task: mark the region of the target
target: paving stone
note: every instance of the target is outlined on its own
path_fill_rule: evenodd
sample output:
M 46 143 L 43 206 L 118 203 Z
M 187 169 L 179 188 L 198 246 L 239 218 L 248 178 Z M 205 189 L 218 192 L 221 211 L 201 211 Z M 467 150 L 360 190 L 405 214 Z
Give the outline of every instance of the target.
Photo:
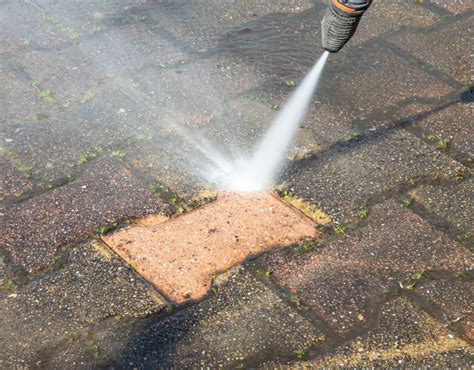
M 391 200 L 370 209 L 366 225 L 348 233 L 346 236 L 322 246 L 319 250 L 298 256 L 286 253 L 268 254 L 258 260 L 260 264 L 271 273 L 276 282 L 301 298 L 303 303 L 314 309 L 325 321 L 339 333 L 346 334 L 355 329 L 366 326 L 372 319 L 374 302 L 382 296 L 383 287 L 396 283 L 416 272 L 431 270 L 463 271 L 473 265 L 474 261 L 470 253 L 462 246 L 452 241 L 445 235 L 439 232 L 404 206 Z
M 287 2 L 242 1 L 223 4 L 216 0 L 204 3 L 199 1 L 191 1 L 184 3 L 160 3 L 153 7 L 142 8 L 141 15 L 150 16 L 169 33 L 169 38 L 189 49 L 196 52 L 212 49 L 227 32 L 233 28 L 240 28 L 246 32 L 246 23 L 252 23 L 260 18 L 273 13 L 296 14 L 311 7 L 311 2 L 306 0 Z M 137 6 L 136 11 L 141 8 Z
M 361 335 L 336 349 L 326 356 L 305 362 L 291 364 L 292 367 L 371 367 L 383 368 L 394 367 L 423 367 L 427 366 L 440 367 L 469 367 L 472 356 L 472 349 L 469 344 L 455 337 L 447 331 L 438 323 L 417 307 L 403 300 L 397 299 L 386 303 L 382 308 L 377 326 L 366 335 Z
M 118 161 L 97 161 L 88 168 L 80 177 L 65 185 L 11 206 L 5 210 L 2 219 L 2 229 L 6 231 L 1 236 L 1 243 L 11 254 L 17 264 L 21 264 L 29 270 L 33 271 L 43 268 L 50 262 L 58 247 L 77 241 L 91 233 L 101 226 L 107 226 L 132 218 L 137 218 L 147 214 L 165 212 L 167 207 L 157 200 L 150 190 L 134 177 L 131 172 Z
M 459 81 L 468 86 L 472 83 L 473 75 L 471 68 L 471 60 L 469 51 L 471 42 L 472 30 L 472 25 L 474 22 L 474 16 L 470 16 L 459 20 L 440 29 L 436 28 L 431 31 L 409 32 L 402 33 L 390 38 L 395 44 L 443 72 L 447 75 Z M 455 44 L 450 41 L 456 39 Z
M 472 9 L 473 5 L 471 1 L 469 0 L 457 0 L 453 1 L 437 0 L 430 0 L 430 2 L 435 4 L 440 7 L 446 9 L 455 14 L 459 14 L 467 11 Z
M 361 46 L 368 40 L 385 35 L 390 35 L 391 32 L 396 31 L 403 27 L 411 28 L 427 27 L 435 25 L 440 21 L 440 17 L 416 2 L 403 2 L 395 0 L 390 0 L 381 2 L 373 2 L 371 6 L 362 19 L 354 36 L 346 46 L 348 47 Z
M 36 277 L 27 284 L 7 294 L 0 293 L 0 302 L 2 309 L 0 316 L 0 341 L 2 348 L 0 355 L 0 368 L 17 368 L 31 366 L 36 362 L 35 353 L 42 347 L 64 337 L 73 340 L 76 334 L 83 328 L 110 317 L 124 318 L 131 317 L 145 317 L 164 308 L 164 304 L 156 294 L 137 276 L 129 269 L 99 241 L 92 241 L 74 247 L 67 251 L 68 257 L 63 266 L 56 270 Z
M 24 2 L 2 2 L 0 5 L 0 21 L 2 25 L 2 38 L 0 41 L 0 53 L 14 52 L 21 49 L 28 48 L 52 48 L 59 47 L 68 43 L 70 39 L 67 35 L 62 33 L 52 25 L 44 22 L 38 14 L 33 11 L 31 6 Z
M 2 124 L 14 120 L 24 120 L 46 111 L 50 110 L 50 103 L 43 100 L 39 99 L 38 94 L 31 84 L 26 81 L 21 79 L 10 70 L 4 64 L 0 62 L 0 99 L 2 102 L 2 109 L 0 113 L 0 121 Z
M 21 174 L 19 170 L 15 168 L 11 161 L 6 158 L 2 157 L 2 154 L 0 152 L 0 201 L 8 197 L 17 196 L 28 191 L 32 190 L 33 186 L 30 180 Z
M 463 166 L 449 159 L 440 152 L 433 149 L 417 138 L 403 131 L 385 133 L 358 141 L 338 151 L 330 151 L 313 159 L 291 164 L 282 177 L 283 182 L 293 195 L 300 197 L 322 210 L 336 220 L 345 222 L 353 218 L 355 210 L 372 200 L 377 198 L 380 193 L 385 192 L 415 177 L 433 177 L 438 174 L 454 177 L 465 170 Z
M 473 199 L 472 195 L 474 190 L 474 182 L 470 178 L 458 184 L 447 186 L 423 185 L 409 193 L 419 202 L 430 211 L 447 220 L 453 225 L 467 233 L 471 233 L 474 231 L 472 221 Z
M 103 65 L 94 62 L 94 59 L 77 45 L 72 45 L 70 47 L 52 51 L 46 50 L 31 50 L 19 51 L 10 59 L 10 63 L 14 66 L 18 66 L 31 80 L 30 82 L 35 89 L 37 93 L 38 98 L 48 101 L 52 104 L 56 103 L 65 105 L 80 101 L 88 95 L 92 95 L 94 89 L 106 80 L 106 72 Z
M 122 92 L 117 88 L 111 88 L 106 91 L 99 90 L 96 96 L 92 96 L 89 101 L 80 104 L 64 112 L 56 114 L 51 117 L 44 117 L 38 122 L 22 122 L 14 121 L 4 124 L 0 136 L 4 141 L 3 145 L 9 152 L 14 154 L 21 163 L 32 168 L 32 173 L 43 181 L 51 181 L 71 175 L 84 161 L 91 160 L 93 156 L 105 155 L 110 156 L 111 152 L 118 150 L 126 143 L 128 139 L 139 135 L 148 122 L 154 119 L 147 108 L 136 104 L 134 95 Z
M 459 153 L 458 155 L 467 161 L 474 159 L 474 125 L 472 124 L 473 116 L 473 107 L 468 104 L 457 103 L 427 116 L 427 117 L 415 122 L 416 126 L 435 136 L 440 140 L 449 140 L 449 146 Z M 410 114 L 419 114 L 423 112 L 428 112 L 431 110 L 425 105 L 416 104 L 405 109 Z
M 294 357 L 294 351 L 319 344 L 324 338 L 323 334 L 296 311 L 291 308 L 260 281 L 244 270 L 230 273 L 227 283 L 223 284 L 216 294 L 198 304 L 177 312 L 167 318 L 129 327 L 106 331 L 103 335 L 96 335 L 97 343 L 101 350 L 100 363 L 110 367 L 126 367 L 149 368 L 166 368 L 170 367 L 191 368 L 204 366 L 215 367 L 233 367 L 242 365 L 255 366 L 251 359 L 269 358 Z M 66 345 L 53 350 L 45 364 L 52 367 L 67 364 L 72 367 L 82 363 L 84 367 L 97 365 L 98 360 L 93 357 L 88 347 L 70 350 Z
M 346 51 L 342 55 L 337 54 L 327 65 L 321 79 L 318 89 L 318 96 L 321 101 L 330 104 L 338 104 L 354 111 L 360 117 L 376 110 L 381 110 L 406 99 L 419 97 L 428 98 L 440 98 L 454 91 L 452 87 L 425 72 L 422 68 L 400 56 L 382 42 Z
M 133 225 L 110 235 L 103 236 L 103 240 L 119 255 L 169 299 L 177 303 L 199 299 L 209 291 L 215 272 L 223 271 L 264 250 L 295 243 L 304 239 L 317 237 L 316 224 L 294 209 L 286 205 L 273 195 L 265 193 L 248 196 L 226 193 L 218 196 L 217 201 L 192 212 L 166 222 L 160 221 L 154 226 Z
M 461 271 L 454 275 L 460 276 L 455 280 L 433 280 L 427 282 L 423 281 L 416 287 L 415 291 L 426 299 L 434 303 L 437 307 L 441 309 L 445 317 L 446 321 L 460 326 L 462 334 L 469 340 L 474 340 L 474 314 L 472 308 L 472 303 L 474 300 L 474 283 Z

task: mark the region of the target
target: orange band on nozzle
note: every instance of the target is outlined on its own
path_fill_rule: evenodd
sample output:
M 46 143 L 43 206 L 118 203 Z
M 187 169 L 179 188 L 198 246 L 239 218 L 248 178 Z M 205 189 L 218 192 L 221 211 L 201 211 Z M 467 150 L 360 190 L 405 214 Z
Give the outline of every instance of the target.
M 352 13 L 356 11 L 357 10 L 348 7 L 338 2 L 340 1 L 337 0 L 332 0 L 333 4 L 340 9 L 346 12 Z

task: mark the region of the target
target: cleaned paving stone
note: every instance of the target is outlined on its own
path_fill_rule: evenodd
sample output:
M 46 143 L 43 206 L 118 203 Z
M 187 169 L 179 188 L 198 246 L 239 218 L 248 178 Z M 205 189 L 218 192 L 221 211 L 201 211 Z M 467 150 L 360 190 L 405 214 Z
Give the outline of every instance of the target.
M 379 315 L 377 326 L 366 335 L 361 335 L 324 357 L 305 362 L 295 363 L 290 366 L 303 367 L 366 367 L 423 367 L 427 366 L 440 367 L 470 367 L 472 349 L 467 342 L 457 338 L 416 306 L 403 300 L 397 299 L 388 302 L 383 306 Z
M 442 279 L 425 282 L 423 280 L 420 285 L 415 288 L 415 291 L 426 299 L 435 304 L 444 314 L 446 322 L 459 326 L 464 337 L 472 341 L 474 340 L 474 315 L 472 307 L 472 303 L 474 300 L 474 283 L 465 272 L 461 271 L 453 275 L 457 279 L 447 280 Z
M 130 269 L 123 265 L 121 260 L 112 254 L 104 244 L 99 241 L 90 241 L 62 251 L 64 262 L 54 270 L 35 277 L 28 283 L 8 293 L 0 293 L 0 302 L 2 309 L 0 315 L 0 341 L 2 348 L 0 355 L 0 368 L 21 368 L 33 365 L 36 361 L 35 354 L 41 348 L 62 338 L 73 339 L 82 329 L 109 317 L 123 318 L 132 317 L 139 318 L 158 312 L 164 308 L 164 304 L 148 285 Z
M 404 32 L 390 38 L 395 44 L 431 65 L 435 68 L 440 70 L 447 75 L 469 86 L 472 82 L 473 74 L 470 67 L 471 61 L 469 50 L 471 45 L 472 31 L 474 20 L 474 16 L 466 17 L 444 27 L 420 32 Z M 454 38 L 456 42 L 451 42 Z
M 166 222 L 159 221 L 156 225 L 135 225 L 103 237 L 104 241 L 119 255 L 170 300 L 180 303 L 190 300 L 197 300 L 207 293 L 212 283 L 212 279 L 216 272 L 223 271 L 241 262 L 250 256 L 272 248 L 284 246 L 317 236 L 316 224 L 298 211 L 286 205 L 273 195 L 265 193 L 248 195 L 224 193 L 219 195 L 217 201 L 194 211 Z
M 7 197 L 17 196 L 26 192 L 32 190 L 33 186 L 30 180 L 21 174 L 21 173 L 13 164 L 9 159 L 2 157 L 1 150 L 0 151 L 0 201 Z
M 419 202 L 430 211 L 447 220 L 456 227 L 467 233 L 471 233 L 474 231 L 472 222 L 473 216 L 473 199 L 474 183 L 472 179 L 467 179 L 458 184 L 446 186 L 427 185 L 423 185 L 410 192 L 414 199 Z
M 2 220 L 2 228 L 1 243 L 12 255 L 16 263 L 22 265 L 31 271 L 38 270 L 46 266 L 54 255 L 58 247 L 71 243 L 85 237 L 100 227 L 107 227 L 125 220 L 153 213 L 166 212 L 166 206 L 158 200 L 147 187 L 134 177 L 130 171 L 117 160 L 94 162 L 80 177 L 67 184 L 11 206 L 5 210 Z
M 404 131 L 386 133 L 354 142 L 350 145 L 337 151 L 328 152 L 313 159 L 292 163 L 281 178 L 285 186 L 294 195 L 302 198 L 325 212 L 336 220 L 344 222 L 353 218 L 359 207 L 366 205 L 370 200 L 376 199 L 379 194 L 417 177 L 442 175 L 452 177 L 467 170 L 463 166 L 447 157 L 419 139 Z
M 156 319 L 127 327 L 108 329 L 103 333 L 93 334 L 101 351 L 100 359 L 94 358 L 87 344 L 73 349 L 66 345 L 57 348 L 49 354 L 45 364 L 51 367 L 67 365 L 73 367 L 82 363 L 82 367 L 94 366 L 98 363 L 108 367 L 165 368 L 173 367 L 188 368 L 207 366 L 214 368 L 221 367 L 254 366 L 266 358 L 296 358 L 294 351 L 316 346 L 324 340 L 323 334 L 260 281 L 245 269 L 230 272 L 227 282 L 220 286 L 218 291 L 207 299 L 186 309 L 181 310 L 162 320 Z
M 444 234 L 438 231 L 404 206 L 391 200 L 369 210 L 366 225 L 350 232 L 345 236 L 322 246 L 316 251 L 300 255 L 285 253 L 268 254 L 258 260 L 261 266 L 272 274 L 273 279 L 284 288 L 301 297 L 303 304 L 312 308 L 332 327 L 341 334 L 345 334 L 354 329 L 366 326 L 373 318 L 372 310 L 375 302 L 383 295 L 383 287 L 391 286 L 417 272 L 433 270 L 465 271 L 473 266 L 474 261 L 470 253 L 461 245 L 451 240 Z

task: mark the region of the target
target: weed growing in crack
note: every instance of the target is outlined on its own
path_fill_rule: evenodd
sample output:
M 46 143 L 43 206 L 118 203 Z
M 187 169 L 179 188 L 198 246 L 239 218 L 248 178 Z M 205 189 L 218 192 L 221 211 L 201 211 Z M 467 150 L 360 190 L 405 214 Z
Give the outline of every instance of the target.
M 336 226 L 332 228 L 334 229 L 333 230 L 336 235 L 344 235 L 346 231 L 344 226 Z
M 94 357 L 94 358 L 98 359 L 100 356 L 100 348 L 98 344 L 94 342 L 92 342 L 89 348 Z
M 447 150 L 449 147 L 450 142 L 447 140 L 439 140 L 436 145 L 435 148 L 439 150 Z
M 125 157 L 125 153 L 119 150 L 114 150 L 116 151 L 112 151 L 111 156 L 111 157 L 120 159 L 124 157 Z
M 403 204 L 408 207 L 413 203 L 413 200 L 410 198 L 406 198 L 404 199 L 403 200 Z
M 455 179 L 456 184 L 457 184 L 461 183 L 464 179 L 464 176 L 460 174 L 456 176 Z
M 368 216 L 368 210 L 364 207 L 359 210 L 357 214 L 359 218 L 364 218 Z
M 302 359 L 306 354 L 307 353 L 305 349 L 297 349 L 299 350 L 295 350 L 294 353 L 298 359 Z
M 429 142 L 434 142 L 438 140 L 438 137 L 432 134 L 431 134 L 424 136 L 425 140 Z

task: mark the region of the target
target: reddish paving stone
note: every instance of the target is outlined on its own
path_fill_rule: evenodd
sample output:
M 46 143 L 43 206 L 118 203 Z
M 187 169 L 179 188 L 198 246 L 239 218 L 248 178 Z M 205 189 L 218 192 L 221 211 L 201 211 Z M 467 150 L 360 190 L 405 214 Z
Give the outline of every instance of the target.
M 467 179 L 459 184 L 444 186 L 428 185 L 424 185 L 410 192 L 414 199 L 420 203 L 430 211 L 447 220 L 453 225 L 459 229 L 467 233 L 471 233 L 474 231 L 473 224 L 473 212 L 474 206 L 473 202 L 474 182 L 472 179 Z
M 220 195 L 216 202 L 172 220 L 152 226 L 132 226 L 102 238 L 110 247 L 149 281 L 163 294 L 174 302 L 182 303 L 188 300 L 196 300 L 206 294 L 211 285 L 213 276 L 216 272 L 225 270 L 241 262 L 248 257 L 265 250 L 294 243 L 306 238 L 313 238 L 317 237 L 316 224 L 294 209 L 286 205 L 271 194 L 239 195 L 227 193 Z
M 97 161 L 77 179 L 68 184 L 11 206 L 5 210 L 2 225 L 1 245 L 10 252 L 16 263 L 21 264 L 31 271 L 40 269 L 48 264 L 59 246 L 74 242 L 93 232 L 100 226 L 110 225 L 127 219 L 140 217 L 147 214 L 164 212 L 167 208 L 139 181 L 118 161 Z
M 463 336 L 474 342 L 474 314 L 472 306 L 474 299 L 474 284 L 472 280 L 460 278 L 453 280 L 435 280 L 427 282 L 422 282 L 415 288 L 415 292 L 421 295 L 426 299 L 434 303 L 443 313 L 447 322 L 455 323 L 461 327 Z
M 398 34 L 390 39 L 399 47 L 407 51 L 448 75 L 468 86 L 472 84 L 473 72 L 471 67 L 472 59 L 469 52 L 472 41 L 472 25 L 474 22 L 474 15 L 457 21 L 440 29 L 437 28 L 432 31 L 408 32 Z M 456 42 L 452 42 L 455 38 Z
M 14 166 L 11 161 L 5 158 L 2 158 L 0 153 L 0 200 L 2 200 L 6 197 L 16 196 L 25 192 L 32 190 L 33 186 L 30 180 L 23 176 Z
M 291 363 L 291 368 L 382 368 L 427 368 L 470 368 L 472 361 L 472 348 L 464 341 L 455 337 L 427 314 L 418 307 L 401 299 L 389 301 L 382 306 L 376 326 L 368 334 L 359 336 L 347 343 L 333 350 L 327 355 L 305 362 Z
M 367 221 L 367 225 L 351 232 L 345 236 L 324 246 L 319 250 L 297 257 L 291 254 L 280 253 L 268 254 L 259 260 L 263 267 L 272 273 L 276 282 L 293 293 L 301 296 L 303 303 L 311 307 L 325 319 L 327 323 L 340 333 L 347 333 L 352 329 L 363 326 L 370 312 L 371 298 L 381 295 L 383 286 L 402 280 L 417 271 L 436 270 L 464 271 L 474 265 L 471 254 L 462 246 L 454 242 L 431 226 L 404 206 L 392 201 L 388 201 L 371 209 Z

